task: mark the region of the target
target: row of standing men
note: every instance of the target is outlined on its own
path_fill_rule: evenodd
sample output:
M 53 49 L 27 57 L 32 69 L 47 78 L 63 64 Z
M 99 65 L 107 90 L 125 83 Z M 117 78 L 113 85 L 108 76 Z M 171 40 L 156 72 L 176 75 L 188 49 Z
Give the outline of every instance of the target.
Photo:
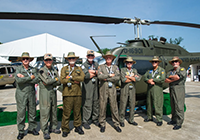
M 44 139 L 50 139 L 50 133 L 60 134 L 61 132 L 57 127 L 57 100 L 56 87 L 63 83 L 63 112 L 61 128 L 62 130 L 62 136 L 67 137 L 70 132 L 69 124 L 71 111 L 73 110 L 75 132 L 81 134 L 85 134 L 81 126 L 82 124 L 85 129 L 90 129 L 89 122 L 91 117 L 93 123 L 100 128 L 100 132 L 105 132 L 106 125 L 106 112 L 108 97 L 110 102 L 112 120 L 114 124 L 114 128 L 117 132 L 121 132 L 119 125 L 124 128 L 125 111 L 128 98 L 130 113 L 129 120 L 128 122 L 133 125 L 139 125 L 134 121 L 135 95 L 135 83 L 141 79 L 141 75 L 131 66 L 136 62 L 129 56 L 124 62 L 126 63 L 126 67 L 121 69 L 121 74 L 117 65 L 112 65 L 112 62 L 115 57 L 112 53 L 108 52 L 103 56 L 107 63 L 99 66 L 94 60 L 94 51 L 90 50 L 87 53 L 87 60 L 80 68 L 74 64 L 79 57 L 73 52 L 70 52 L 67 57 L 64 58 L 68 60 L 69 64 L 61 69 L 61 73 L 60 78 L 57 71 L 52 65 L 53 61 L 52 54 L 48 53 L 44 55 L 44 60 L 45 66 L 40 69 L 39 72 L 28 64 L 34 59 L 29 56 L 29 52 L 24 52 L 21 57 L 17 58 L 22 62 L 23 65 L 17 68 L 15 75 L 17 86 L 16 90 L 17 114 L 17 124 L 19 132 L 17 139 L 23 139 L 24 135 L 26 106 L 28 110 L 28 117 L 29 121 L 28 132 L 34 135 L 40 135 L 36 130 L 37 124 L 35 120 L 36 116 L 35 89 L 34 85 L 39 82 L 40 118 L 40 126 L 43 133 Z M 182 113 L 182 109 L 184 105 L 184 101 L 183 97 L 185 77 L 186 74 L 185 69 L 179 66 L 182 62 L 178 57 L 174 57 L 170 62 L 174 67 L 167 75 L 167 79 L 166 77 L 164 69 L 158 66 L 161 61 L 156 56 L 150 61 L 155 69 L 147 71 L 144 77 L 144 81 L 148 84 L 147 103 L 147 119 L 143 120 L 146 122 L 153 121 L 153 104 L 155 108 L 155 115 L 157 119 L 157 126 L 162 126 L 162 108 L 163 104 L 162 83 L 165 82 L 170 83 L 170 91 L 172 111 L 172 120 L 167 124 L 175 124 L 174 130 L 180 129 L 183 122 L 184 114 L 184 110 Z M 116 84 L 121 78 L 122 84 L 121 89 L 119 113 L 118 112 L 116 97 Z M 81 105 L 83 110 L 83 121 L 81 121 Z M 80 82 L 83 82 L 81 90 Z M 100 86 L 98 90 L 99 84 L 98 79 L 100 82 Z M 181 93 L 181 95 L 176 93 Z M 50 121 L 48 126 L 49 119 Z

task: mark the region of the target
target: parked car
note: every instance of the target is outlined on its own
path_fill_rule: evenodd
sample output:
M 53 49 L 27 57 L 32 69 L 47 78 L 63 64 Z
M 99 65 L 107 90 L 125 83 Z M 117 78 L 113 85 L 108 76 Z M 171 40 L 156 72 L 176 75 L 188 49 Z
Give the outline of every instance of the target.
M 13 84 L 14 87 L 16 87 L 15 78 L 14 79 L 15 68 L 14 67 L 9 65 L 7 66 L 2 65 L 1 67 L 0 65 L 0 88 L 5 87 L 6 84 Z

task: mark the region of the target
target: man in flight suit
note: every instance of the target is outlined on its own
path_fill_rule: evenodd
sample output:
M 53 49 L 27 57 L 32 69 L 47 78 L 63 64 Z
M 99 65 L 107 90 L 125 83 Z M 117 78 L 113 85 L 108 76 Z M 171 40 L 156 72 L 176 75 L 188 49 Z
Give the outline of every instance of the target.
M 83 84 L 82 90 L 83 94 L 83 127 L 86 129 L 90 129 L 89 122 L 90 117 L 92 117 L 92 122 L 97 126 L 99 126 L 98 118 L 99 116 L 99 107 L 98 90 L 98 81 L 97 76 L 98 70 L 97 72 L 98 66 L 99 66 L 97 62 L 94 61 L 95 56 L 94 55 L 94 51 L 90 50 L 88 51 L 87 52 L 87 59 L 85 63 L 83 63 L 82 67 L 83 71 L 85 74 L 85 78 Z
M 162 125 L 163 109 L 163 89 L 162 85 L 164 82 L 166 77 L 165 70 L 159 66 L 158 66 L 161 61 L 158 56 L 154 56 L 152 60 L 149 61 L 153 64 L 153 69 L 146 72 L 144 76 L 144 81 L 148 84 L 147 95 L 147 119 L 144 120 L 144 122 L 153 121 L 153 105 L 155 109 L 155 114 L 157 121 L 157 126 L 161 126 Z
M 136 94 L 135 83 L 139 81 L 140 81 L 141 77 L 137 72 L 138 71 L 134 68 L 132 68 L 133 64 L 134 64 L 137 62 L 133 60 L 132 57 L 127 57 L 127 58 L 124 62 L 126 63 L 126 67 L 122 68 L 121 71 L 121 78 L 122 84 L 121 88 L 120 101 L 120 115 L 119 113 L 120 121 L 120 126 L 123 127 L 124 127 L 125 112 L 127 104 L 128 96 L 129 98 L 129 111 L 130 109 L 129 123 L 133 125 L 139 125 L 134 121 L 135 105 L 135 92 Z
M 65 137 L 67 137 L 69 132 L 70 132 L 69 124 L 71 111 L 73 110 L 74 118 L 74 122 L 75 132 L 79 133 L 80 134 L 84 134 L 84 132 L 81 127 L 82 122 L 81 121 L 81 115 L 82 95 L 80 82 L 83 82 L 84 80 L 85 75 L 81 68 L 75 65 L 76 60 L 80 57 L 74 55 L 76 54 L 73 52 L 69 52 L 67 57 L 64 58 L 67 59 L 69 63 L 69 65 L 62 68 L 61 71 L 61 82 L 63 85 L 63 111 L 62 122 L 61 127 L 63 132 L 62 136 Z
M 115 84 L 119 81 L 120 77 L 119 69 L 118 66 L 114 65 L 112 65 L 112 62 L 115 57 L 109 50 L 103 57 L 106 61 L 106 64 L 103 64 L 98 67 L 98 77 L 100 81 L 100 92 L 99 96 L 100 106 L 100 113 L 99 118 L 100 128 L 100 132 L 105 132 L 106 114 L 107 102 L 108 98 L 109 98 L 111 110 L 112 120 L 114 124 L 114 127 L 117 132 L 121 132 L 121 130 L 119 126 L 119 117 L 117 103 L 116 92 L 116 88 Z
M 187 74 L 185 68 L 181 67 L 180 66 L 181 62 L 182 64 L 182 60 L 178 58 L 180 57 L 174 56 L 169 62 L 174 68 L 167 73 L 167 77 L 165 81 L 167 83 L 169 83 L 170 96 L 171 106 L 172 111 L 171 112 L 172 116 L 171 121 L 166 124 L 171 125 L 175 125 L 173 128 L 173 130 L 177 130 L 181 128 L 184 120 L 184 113 L 185 95 L 185 83 Z
M 62 133 L 61 132 L 59 129 L 55 129 L 57 128 L 57 99 L 56 86 L 60 85 L 59 76 L 57 70 L 53 67 L 52 62 L 53 64 L 53 59 L 52 54 L 48 53 L 44 55 L 44 60 L 45 66 L 40 69 L 39 72 L 40 81 L 39 86 L 39 92 L 40 110 L 40 123 L 41 129 L 44 135 L 44 139 L 50 139 L 49 131 L 51 134 L 51 132 L 58 134 Z M 50 118 L 50 123 L 49 130 L 48 129 L 48 122 Z
M 17 123 L 19 134 L 17 137 L 17 139 L 23 139 L 24 135 L 25 122 L 26 112 L 26 106 L 28 110 L 28 118 L 29 122 L 28 133 L 30 133 L 34 135 L 39 135 L 39 134 L 36 130 L 37 126 L 36 117 L 36 110 L 35 91 L 35 83 L 36 85 L 39 81 L 38 75 L 37 74 L 37 70 L 29 65 L 29 64 L 34 58 L 29 56 L 29 53 L 27 52 L 23 52 L 21 57 L 18 58 L 19 61 L 22 61 L 22 65 L 16 68 L 15 76 L 16 84 L 17 84 L 15 98 L 16 98 L 17 108 Z

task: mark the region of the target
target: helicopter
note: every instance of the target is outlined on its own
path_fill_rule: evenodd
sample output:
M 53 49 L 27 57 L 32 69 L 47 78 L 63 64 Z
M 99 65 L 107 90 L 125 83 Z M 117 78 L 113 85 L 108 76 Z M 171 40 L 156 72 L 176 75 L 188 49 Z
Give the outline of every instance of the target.
M 135 39 L 129 40 L 125 43 L 118 43 L 122 45 L 111 50 L 112 53 L 117 56 L 113 63 L 117 64 L 121 68 L 125 66 L 124 61 L 127 56 L 131 56 L 137 63 L 132 66 L 137 69 L 139 74 L 144 75 L 146 71 L 153 68 L 151 63 L 149 61 L 153 56 L 157 55 L 163 61 L 159 65 L 164 68 L 166 72 L 173 68 L 168 62 L 174 56 L 178 56 L 184 62 L 180 65 L 186 69 L 192 64 L 200 63 L 200 53 L 190 53 L 178 45 L 172 44 L 167 43 L 165 38 L 160 38 L 160 41 L 152 40 L 140 39 L 139 32 L 140 34 L 140 25 L 147 25 L 156 24 L 169 25 L 189 27 L 196 28 L 200 28 L 200 24 L 189 23 L 172 21 L 156 21 L 142 20 L 138 18 L 130 19 L 132 18 L 124 18 L 108 17 L 88 15 L 61 14 L 37 13 L 29 13 L 7 12 L 0 12 L 0 19 L 19 20 L 45 20 L 62 21 L 85 22 L 91 23 L 110 24 L 118 24 L 125 23 L 134 25 L 135 33 Z M 136 98 L 137 102 L 146 100 L 147 84 L 142 79 L 136 83 Z M 97 44 L 92 37 L 90 37 L 95 45 L 99 51 L 103 55 L 100 48 Z M 166 89 L 169 85 L 166 83 L 163 84 L 163 89 Z M 99 58 L 99 63 L 101 63 L 105 60 Z

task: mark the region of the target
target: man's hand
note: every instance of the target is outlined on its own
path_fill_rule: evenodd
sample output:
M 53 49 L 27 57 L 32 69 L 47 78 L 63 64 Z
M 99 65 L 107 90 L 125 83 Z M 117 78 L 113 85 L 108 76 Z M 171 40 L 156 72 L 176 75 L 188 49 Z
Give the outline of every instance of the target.
M 153 82 L 153 79 L 150 79 L 146 82 L 150 84 Z
M 109 77 L 114 77 L 116 75 L 114 74 L 109 74 Z
M 18 72 L 17 77 L 21 78 L 25 76 L 21 74 L 19 73 Z
M 70 78 L 69 74 L 67 77 L 66 75 L 66 79 L 69 79 Z
M 89 70 L 87 71 L 91 74 L 95 74 L 95 70 Z
M 58 78 L 56 76 L 55 80 L 58 81 Z
M 79 84 L 81 82 L 75 81 L 74 82 L 75 84 Z
M 131 81 L 135 81 L 134 82 L 136 81 L 135 77 L 130 77 Z
M 95 75 L 96 74 L 90 73 L 90 78 L 93 78 Z
M 33 75 L 31 75 L 31 79 L 34 79 L 36 77 Z
M 171 79 L 167 78 L 165 79 L 165 83 L 171 83 L 173 81 Z

